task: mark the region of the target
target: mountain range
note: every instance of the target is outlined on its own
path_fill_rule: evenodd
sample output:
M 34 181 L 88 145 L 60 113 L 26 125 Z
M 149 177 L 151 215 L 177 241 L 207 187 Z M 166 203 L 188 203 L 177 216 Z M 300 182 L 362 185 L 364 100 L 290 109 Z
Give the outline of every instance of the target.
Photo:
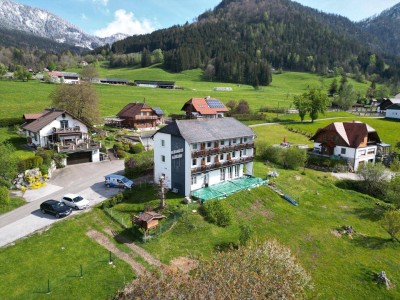
M 44 39 L 48 39 L 52 41 L 51 45 L 54 45 L 54 41 L 67 47 L 75 47 L 88 49 L 92 49 L 107 44 L 111 44 L 116 41 L 128 36 L 124 34 L 118 34 L 104 38 L 100 38 L 86 33 L 74 25 L 47 11 L 18 3 L 11 0 L 0 0 L 0 37 L 9 43 L 13 44 L 13 40 L 9 38 L 13 32 L 17 32 L 25 38 L 30 35 Z M 18 45 L 19 40 L 14 40 Z

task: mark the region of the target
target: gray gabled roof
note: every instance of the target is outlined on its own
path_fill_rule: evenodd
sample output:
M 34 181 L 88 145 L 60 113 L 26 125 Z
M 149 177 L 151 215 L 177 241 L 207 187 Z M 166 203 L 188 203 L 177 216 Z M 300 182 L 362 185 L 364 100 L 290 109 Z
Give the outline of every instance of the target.
M 156 134 L 161 133 L 169 134 L 182 137 L 189 143 L 203 142 L 244 137 L 255 136 L 255 132 L 250 128 L 237 120 L 233 118 L 218 118 L 214 119 L 205 119 L 183 120 L 177 120 L 170 124 L 158 130 Z

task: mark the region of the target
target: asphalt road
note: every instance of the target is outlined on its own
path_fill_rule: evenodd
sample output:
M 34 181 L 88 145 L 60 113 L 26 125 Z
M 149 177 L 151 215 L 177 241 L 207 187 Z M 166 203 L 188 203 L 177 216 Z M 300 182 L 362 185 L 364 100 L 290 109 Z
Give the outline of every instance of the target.
M 63 195 L 69 193 L 79 194 L 90 201 L 90 207 L 118 193 L 120 189 L 114 188 L 106 188 L 104 184 L 104 176 L 108 174 L 123 172 L 124 164 L 124 160 L 114 160 L 95 163 L 88 163 L 70 166 L 55 171 L 52 178 L 45 187 L 35 190 L 29 190 L 25 192 L 24 197 L 28 203 L 10 212 L 0 216 L 0 247 L 10 244 L 19 239 L 31 234 L 48 226 L 55 222 L 60 220 L 51 215 L 41 213 L 39 209 L 42 202 L 49 199 L 61 200 Z M 74 210 L 71 215 L 82 212 Z

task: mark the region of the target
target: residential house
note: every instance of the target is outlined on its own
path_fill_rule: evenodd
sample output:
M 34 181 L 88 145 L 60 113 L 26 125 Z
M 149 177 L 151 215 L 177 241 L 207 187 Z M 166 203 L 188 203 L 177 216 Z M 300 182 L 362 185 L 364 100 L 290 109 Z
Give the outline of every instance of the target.
M 160 125 L 165 123 L 164 115 L 165 115 L 164 111 L 160 108 L 158 107 L 154 107 L 153 109 L 157 115 L 158 116 L 158 120 L 157 124 L 159 124 Z
M 144 103 L 129 103 L 117 114 L 118 118 L 122 119 L 122 126 L 130 128 L 145 129 L 155 129 L 159 122 L 159 118 L 156 112 L 151 107 Z
M 335 122 L 323 128 L 318 129 L 316 133 L 309 139 L 314 141 L 314 148 L 313 153 L 325 156 L 334 156 L 344 158 L 353 169 L 356 170 L 361 166 L 368 162 L 375 163 L 375 159 L 381 142 L 377 132 L 367 124 L 354 121 L 352 122 Z
M 385 118 L 400 119 L 400 104 L 394 104 L 386 108 Z
M 209 96 L 205 98 L 193 98 L 186 102 L 181 110 L 186 112 L 186 116 L 190 119 L 195 118 L 216 118 L 223 117 L 225 112 L 228 112 L 228 110 L 224 104 L 218 100 L 211 98 Z
M 52 81 L 52 82 L 56 83 L 75 84 L 79 84 L 80 82 L 80 75 L 76 73 L 68 72 L 64 72 L 54 71 L 48 73 Z
M 64 153 L 68 155 L 66 162 L 67 165 L 85 162 L 96 162 L 100 160 L 99 150 L 102 144 L 91 141 L 88 130 L 90 125 L 75 117 L 70 113 L 64 110 L 48 109 L 38 114 L 24 114 L 25 123 L 20 127 L 25 131 L 27 139 L 27 145 L 35 147 L 41 147 L 53 149 L 60 153 Z
M 163 176 L 167 188 L 186 196 L 199 189 L 253 174 L 253 161 L 255 153 L 255 148 L 254 144 L 255 134 L 252 129 L 233 118 L 218 118 L 210 119 L 176 120 L 154 133 L 154 180 L 158 183 Z
M 386 109 L 392 105 L 395 104 L 400 104 L 400 99 L 394 98 L 385 98 L 381 100 L 381 102 L 377 108 L 377 112 L 384 114 L 386 113 Z

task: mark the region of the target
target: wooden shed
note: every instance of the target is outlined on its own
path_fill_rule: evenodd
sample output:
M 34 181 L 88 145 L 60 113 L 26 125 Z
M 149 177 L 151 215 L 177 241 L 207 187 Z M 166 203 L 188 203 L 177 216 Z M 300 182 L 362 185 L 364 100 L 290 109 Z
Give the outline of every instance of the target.
M 132 217 L 132 224 L 140 227 L 147 231 L 158 226 L 160 218 L 161 219 L 166 218 L 166 216 L 157 213 L 153 211 L 148 211 L 150 212 L 144 212 L 139 214 Z

